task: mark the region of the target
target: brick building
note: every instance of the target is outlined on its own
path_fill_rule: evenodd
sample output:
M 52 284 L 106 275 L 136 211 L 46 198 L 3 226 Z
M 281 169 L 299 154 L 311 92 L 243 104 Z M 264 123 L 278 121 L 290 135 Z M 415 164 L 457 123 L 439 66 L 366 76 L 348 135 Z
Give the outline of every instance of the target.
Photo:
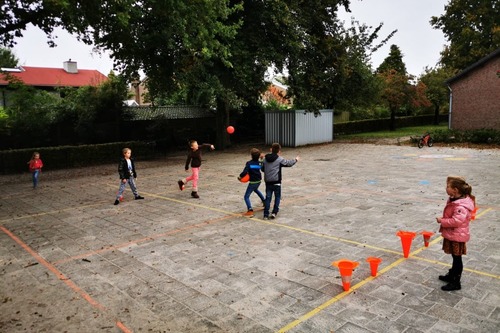
M 447 81 L 450 91 L 450 109 L 449 128 L 456 130 L 493 129 L 500 130 L 500 47 L 497 50 L 468 67 Z

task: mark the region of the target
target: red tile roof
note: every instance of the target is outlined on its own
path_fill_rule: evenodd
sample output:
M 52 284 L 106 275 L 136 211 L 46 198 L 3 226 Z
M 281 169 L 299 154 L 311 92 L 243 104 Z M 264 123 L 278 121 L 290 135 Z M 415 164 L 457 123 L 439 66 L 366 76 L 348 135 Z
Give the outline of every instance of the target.
M 18 72 L 9 72 L 9 74 L 23 81 L 25 85 L 41 87 L 71 87 L 92 86 L 96 86 L 104 82 L 108 79 L 105 75 L 96 70 L 85 70 L 79 69 L 77 73 L 69 73 L 61 68 L 54 68 L 34 67 L 22 66 L 22 71 Z M 0 71 L 0 85 L 7 85 L 8 83 Z

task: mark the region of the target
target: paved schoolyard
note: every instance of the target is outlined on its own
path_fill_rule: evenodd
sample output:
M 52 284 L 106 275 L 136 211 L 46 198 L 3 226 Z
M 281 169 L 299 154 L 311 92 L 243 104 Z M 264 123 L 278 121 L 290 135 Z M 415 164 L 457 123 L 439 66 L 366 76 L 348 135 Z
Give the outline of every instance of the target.
M 174 154 L 153 163 L 137 161 L 138 187 L 145 200 L 134 201 L 128 188 L 123 203 L 117 206 L 112 205 L 118 186 L 116 164 L 79 171 L 75 177 L 58 178 L 46 168 L 39 190 L 32 190 L 29 175 L 12 180 L 11 176 L 0 176 L 0 332 L 382 332 L 498 332 L 500 328 L 500 249 L 498 226 L 500 218 L 500 150 L 479 150 L 448 147 L 418 148 L 411 146 L 334 143 L 316 146 L 283 149 L 284 158 L 302 157 L 298 165 L 284 170 L 282 208 L 276 220 L 263 221 L 257 197 L 253 197 L 257 212 L 253 219 L 240 215 L 246 210 L 242 197 L 246 186 L 235 179 L 249 158 L 249 146 L 205 153 L 199 188 L 200 199 L 190 199 L 190 189 L 180 192 L 175 182 L 184 175 L 184 153 Z M 441 251 L 441 238 L 436 233 L 427 248 L 420 233 L 413 241 L 409 258 L 404 258 L 398 231 L 438 231 L 435 219 L 442 211 L 446 200 L 445 180 L 448 174 L 464 175 L 473 187 L 480 209 L 472 227 L 461 291 L 443 292 L 437 276 L 448 270 L 452 258 Z M 360 263 L 353 273 L 349 291 L 344 291 L 338 269 L 330 264 L 340 259 L 348 259 Z M 382 258 L 377 277 L 371 277 L 366 257 Z

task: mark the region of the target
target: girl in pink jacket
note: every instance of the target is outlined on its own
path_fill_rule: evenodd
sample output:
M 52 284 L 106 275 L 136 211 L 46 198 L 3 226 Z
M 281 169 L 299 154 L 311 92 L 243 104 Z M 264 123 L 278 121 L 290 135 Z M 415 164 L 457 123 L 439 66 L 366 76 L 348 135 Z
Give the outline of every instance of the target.
M 475 198 L 472 194 L 472 188 L 462 177 L 450 176 L 447 180 L 446 194 L 450 195 L 443 212 L 443 216 L 436 218 L 437 222 L 441 224 L 440 229 L 443 239 L 443 251 L 447 254 L 451 254 L 453 259 L 452 267 L 446 275 L 440 275 L 439 279 L 448 283 L 440 289 L 447 291 L 460 290 L 461 288 L 460 280 L 463 269 L 462 255 L 466 255 L 466 243 L 470 238 L 469 225 L 473 213 L 475 209 Z

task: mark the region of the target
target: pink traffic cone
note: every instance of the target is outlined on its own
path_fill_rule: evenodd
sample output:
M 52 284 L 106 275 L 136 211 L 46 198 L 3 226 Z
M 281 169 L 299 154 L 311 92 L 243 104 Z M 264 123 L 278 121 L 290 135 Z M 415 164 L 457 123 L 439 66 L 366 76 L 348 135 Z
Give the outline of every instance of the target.
M 416 234 L 415 232 L 403 231 L 399 231 L 397 234 L 401 239 L 404 257 L 407 258 L 409 257 L 409 253 L 411 248 L 412 241 Z
M 426 248 L 427 246 L 428 248 L 430 239 L 434 234 L 434 232 L 426 231 L 422 231 L 421 234 L 422 234 L 424 239 L 424 244 Z
M 377 275 L 378 267 L 379 263 L 383 260 L 381 258 L 375 257 L 369 257 L 365 260 L 368 262 L 369 262 L 371 271 L 371 276 L 375 277 Z
M 353 269 L 357 267 L 360 263 L 352 261 L 345 259 L 341 259 L 341 260 L 334 262 L 332 262 L 332 265 L 338 267 L 340 272 L 344 291 L 348 291 L 350 288 L 350 286 L 352 274 Z

